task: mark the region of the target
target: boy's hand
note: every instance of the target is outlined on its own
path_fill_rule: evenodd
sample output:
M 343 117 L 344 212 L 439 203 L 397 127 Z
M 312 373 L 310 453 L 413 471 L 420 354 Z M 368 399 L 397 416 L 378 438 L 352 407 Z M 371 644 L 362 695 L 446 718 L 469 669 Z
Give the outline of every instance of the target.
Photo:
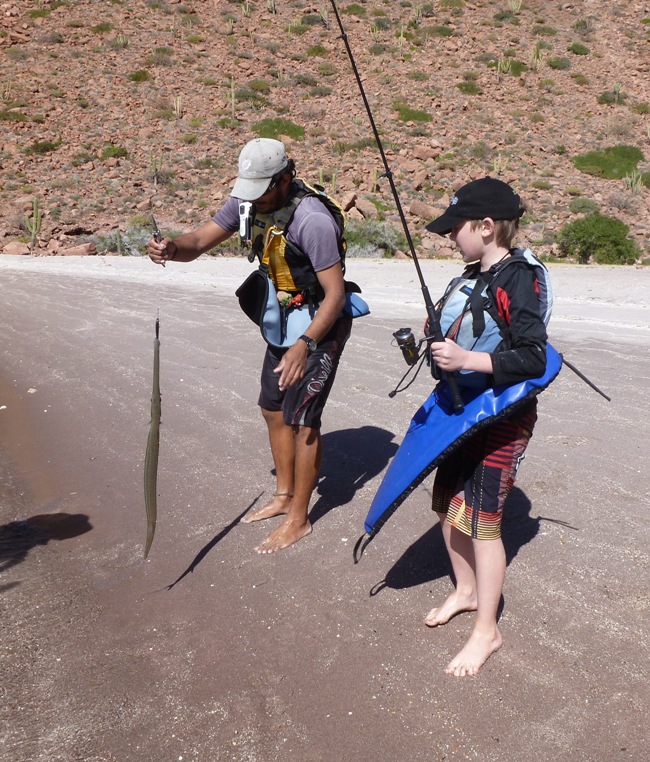
M 447 338 L 444 342 L 432 342 L 430 346 L 431 356 L 433 360 L 441 370 L 449 372 L 464 369 L 468 357 L 470 352 L 460 347 L 452 340 Z
M 446 372 L 451 372 L 462 370 L 489 374 L 493 373 L 492 356 L 487 352 L 465 350 L 448 338 L 443 342 L 432 342 L 430 351 L 433 360 L 440 369 Z

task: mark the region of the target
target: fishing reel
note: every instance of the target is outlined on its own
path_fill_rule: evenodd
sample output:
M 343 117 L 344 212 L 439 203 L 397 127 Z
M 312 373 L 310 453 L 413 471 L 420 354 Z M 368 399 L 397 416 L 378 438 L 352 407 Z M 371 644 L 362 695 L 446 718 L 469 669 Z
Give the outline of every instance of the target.
M 410 327 L 405 327 L 399 329 L 392 334 L 397 345 L 401 350 L 405 361 L 409 367 L 405 374 L 400 380 L 394 390 L 390 391 L 388 397 L 393 398 L 399 392 L 407 388 L 414 381 L 418 374 L 422 364 L 425 360 L 433 366 L 429 359 L 428 346 L 435 337 L 427 335 L 417 342 Z M 420 366 L 416 369 L 413 377 L 407 385 L 403 387 L 401 385 L 406 378 L 411 372 L 420 361 Z M 422 350 L 424 344 L 424 350 Z
M 419 358 L 419 349 L 422 343 L 416 344 L 414 335 L 410 327 L 405 327 L 397 330 L 393 335 L 399 348 L 401 349 L 404 359 L 409 366 L 415 365 Z

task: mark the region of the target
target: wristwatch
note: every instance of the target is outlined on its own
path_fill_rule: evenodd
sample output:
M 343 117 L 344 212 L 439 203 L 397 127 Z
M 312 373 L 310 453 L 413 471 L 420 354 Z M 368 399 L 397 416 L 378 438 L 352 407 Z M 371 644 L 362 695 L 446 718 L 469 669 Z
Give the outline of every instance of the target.
M 306 335 L 302 335 L 298 338 L 302 340 L 307 344 L 308 349 L 310 353 L 315 351 L 318 346 L 317 342 L 313 339 Z

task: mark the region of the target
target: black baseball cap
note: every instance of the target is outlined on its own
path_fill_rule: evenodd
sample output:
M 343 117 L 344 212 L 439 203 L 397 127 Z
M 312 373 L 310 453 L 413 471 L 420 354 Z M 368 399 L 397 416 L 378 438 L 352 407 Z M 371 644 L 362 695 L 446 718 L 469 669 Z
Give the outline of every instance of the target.
M 461 187 L 452 198 L 449 206 L 443 214 L 425 226 L 427 230 L 442 235 L 448 234 L 453 227 L 466 220 L 479 220 L 488 217 L 494 220 L 510 220 L 520 218 L 525 211 L 520 197 L 511 186 L 500 180 L 487 176 L 487 177 L 473 181 Z

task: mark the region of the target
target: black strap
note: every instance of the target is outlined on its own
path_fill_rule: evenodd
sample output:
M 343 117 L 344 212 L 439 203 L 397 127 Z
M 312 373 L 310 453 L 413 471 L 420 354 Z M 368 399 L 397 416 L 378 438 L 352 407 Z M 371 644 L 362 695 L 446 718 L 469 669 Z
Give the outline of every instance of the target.
M 486 327 L 484 313 L 484 298 L 483 293 L 485 282 L 479 277 L 476 282 L 468 301 L 472 316 L 473 334 L 474 338 L 480 337 L 484 332 Z

